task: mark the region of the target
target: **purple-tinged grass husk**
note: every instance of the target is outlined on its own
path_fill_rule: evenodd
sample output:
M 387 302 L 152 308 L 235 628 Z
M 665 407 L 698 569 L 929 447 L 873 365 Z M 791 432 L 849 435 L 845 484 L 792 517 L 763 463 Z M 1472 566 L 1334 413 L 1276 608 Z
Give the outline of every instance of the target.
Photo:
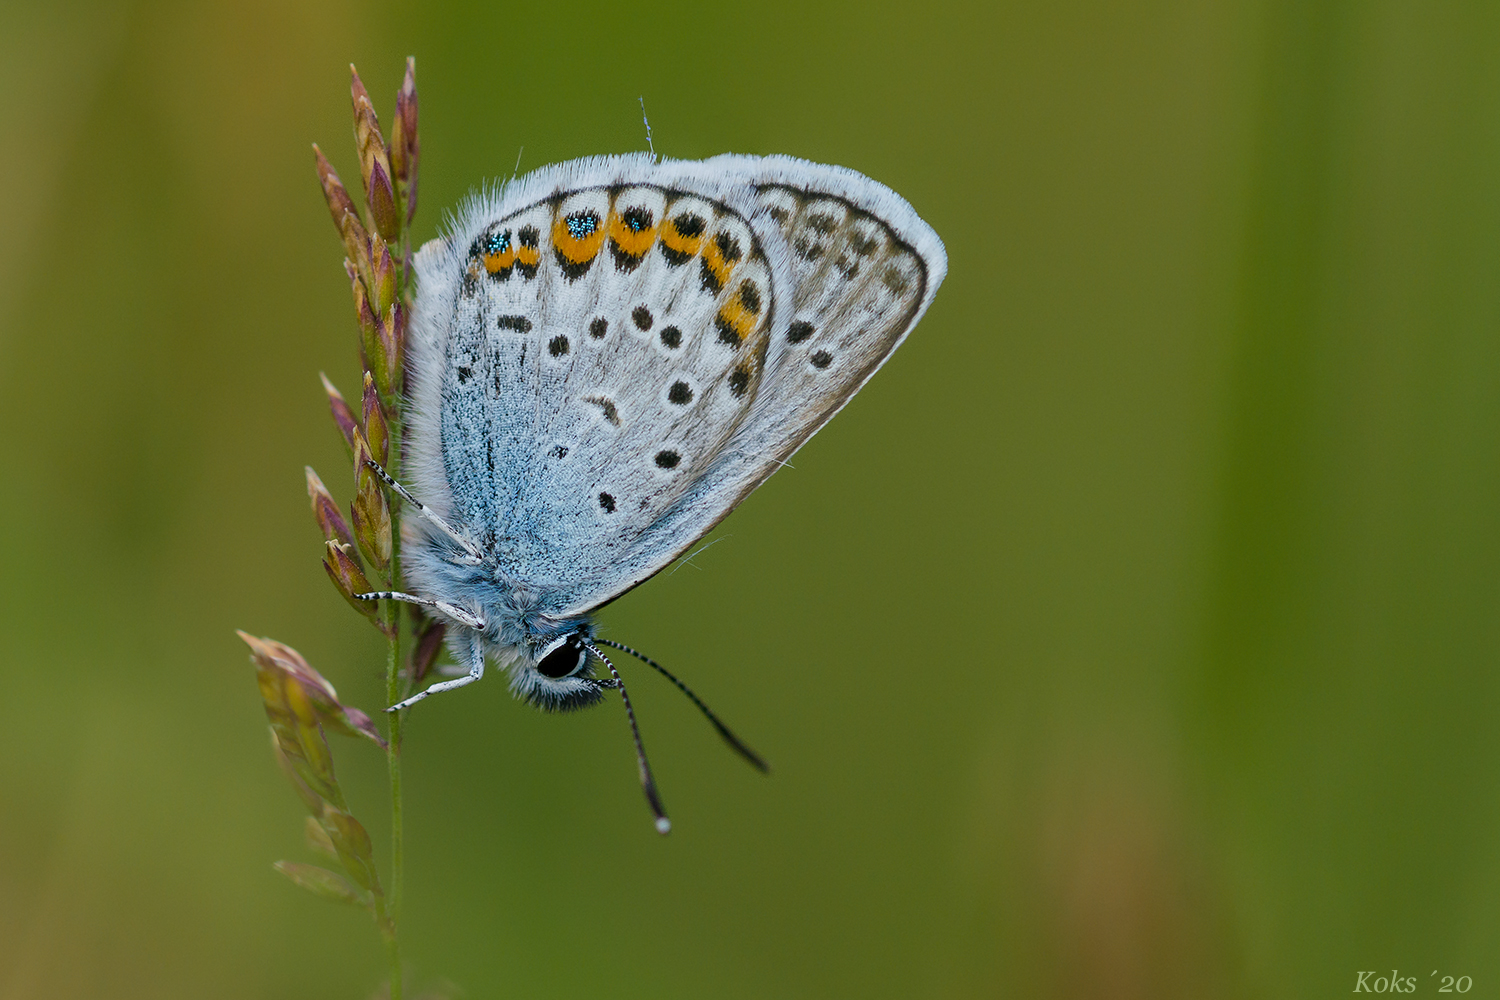
M 369 210 L 375 229 L 385 241 L 394 241 L 399 239 L 402 221 L 387 159 L 382 156 L 374 159 L 367 185 Z
M 343 439 L 352 461 L 355 434 L 359 426 L 359 419 L 341 394 L 324 373 L 319 372 L 319 376 L 328 398 L 332 417 Z
M 414 78 L 414 58 L 408 57 L 403 84 L 397 95 L 390 144 L 390 161 L 399 205 L 404 208 L 404 221 L 409 226 L 414 216 L 417 205 L 417 183 L 419 170 L 420 150 L 417 138 L 418 104 Z
M 389 434 L 383 407 L 371 373 L 365 372 L 362 396 L 362 409 L 364 432 L 366 440 L 376 461 L 383 466 L 387 464 L 388 456 Z
M 352 547 L 343 547 L 337 542 L 331 540 L 326 542 L 323 563 L 326 572 L 335 587 L 348 603 L 389 637 L 392 627 L 381 614 L 379 602 L 358 600 L 352 595 L 370 592 L 374 589 L 365 575 Z
M 354 546 L 353 534 L 338 505 L 314 470 L 310 466 L 305 468 L 308 492 L 313 512 L 325 539 L 350 547 Z
M 373 458 L 372 452 L 362 433 L 356 431 L 354 445 L 354 470 L 356 490 L 351 506 L 353 533 L 360 552 L 371 567 L 383 575 L 389 571 L 392 558 L 392 525 L 391 512 L 383 486 L 368 464 Z
M 237 635 L 250 647 L 268 713 L 274 705 L 280 712 L 296 714 L 300 720 L 329 727 L 344 735 L 366 738 L 384 748 L 386 744 L 367 713 L 341 702 L 334 687 L 293 648 L 275 640 L 254 637 L 240 630 Z M 274 699 L 264 697 L 268 690 L 281 691 L 281 697 Z M 291 691 L 297 691 L 295 703 L 291 699 Z
M 332 219 L 345 245 L 347 257 L 355 260 L 360 254 L 359 245 L 368 246 L 368 234 L 359 219 L 358 210 L 339 176 L 315 142 L 313 147 L 317 172 Z M 368 254 L 368 248 L 363 253 Z
M 415 642 L 408 660 L 405 673 L 412 683 L 419 683 L 427 676 L 442 649 L 446 631 L 446 623 L 440 619 L 423 616 L 414 624 Z
M 373 283 L 370 287 L 370 307 L 376 316 L 384 316 L 398 300 L 400 277 L 399 271 L 391 254 L 389 244 L 383 240 L 374 240 L 371 247 Z

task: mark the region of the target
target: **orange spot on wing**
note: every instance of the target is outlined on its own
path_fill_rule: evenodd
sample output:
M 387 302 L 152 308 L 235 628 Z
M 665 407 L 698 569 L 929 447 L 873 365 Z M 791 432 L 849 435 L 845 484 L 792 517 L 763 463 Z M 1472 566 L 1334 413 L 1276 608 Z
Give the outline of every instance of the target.
M 660 238 L 663 245 L 670 250 L 682 255 L 691 256 L 697 255 L 703 243 L 703 235 L 687 236 L 678 231 L 674 220 L 669 219 L 660 229 Z
M 722 252 L 718 240 L 709 240 L 703 250 L 703 261 L 710 270 L 721 287 L 727 283 L 735 268 L 736 261 L 727 259 Z
M 486 269 L 489 273 L 494 274 L 505 270 L 514 265 L 517 259 L 517 246 L 512 242 L 506 249 L 498 253 L 483 255 L 483 262 Z
M 659 227 L 653 225 L 639 230 L 632 229 L 618 213 L 612 211 L 609 218 L 608 229 L 609 235 L 619 249 L 628 256 L 637 258 L 643 256 L 654 245 Z
M 605 236 L 605 227 L 596 224 L 590 233 L 581 238 L 575 237 L 569 227 L 567 217 L 559 217 L 554 226 L 552 236 L 553 245 L 570 263 L 581 264 L 593 259 L 602 247 Z
M 720 331 L 731 329 L 740 342 L 744 341 L 756 326 L 756 314 L 749 311 L 741 302 L 739 296 L 732 296 L 720 309 L 717 316 Z

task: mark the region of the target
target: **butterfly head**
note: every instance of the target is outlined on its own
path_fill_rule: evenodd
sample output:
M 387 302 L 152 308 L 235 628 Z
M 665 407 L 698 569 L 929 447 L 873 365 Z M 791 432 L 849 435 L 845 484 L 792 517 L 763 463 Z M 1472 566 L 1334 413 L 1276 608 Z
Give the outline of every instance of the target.
M 593 640 L 586 628 L 574 627 L 565 632 L 538 640 L 532 644 L 530 655 L 524 655 L 511 667 L 512 688 L 516 695 L 531 704 L 546 711 L 569 711 L 593 705 L 601 700 L 609 684 L 592 676 L 589 650 L 584 645 Z

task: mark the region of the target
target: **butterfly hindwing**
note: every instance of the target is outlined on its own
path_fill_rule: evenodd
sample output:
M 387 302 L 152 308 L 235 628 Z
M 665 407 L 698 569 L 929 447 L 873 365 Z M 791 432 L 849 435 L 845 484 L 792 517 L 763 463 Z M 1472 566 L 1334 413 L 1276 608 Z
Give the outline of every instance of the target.
M 436 432 L 442 447 L 413 449 L 418 484 L 435 496 L 433 505 L 496 556 L 500 571 L 548 596 L 600 588 L 598 578 L 705 474 L 751 409 L 764 371 L 779 284 L 762 242 L 774 229 L 749 220 L 755 201 L 738 197 L 739 207 L 639 169 L 640 162 L 627 160 L 612 175 L 595 167 L 590 178 L 561 176 L 553 190 L 530 188 L 474 211 L 451 239 L 418 258 L 424 302 L 437 307 L 414 322 L 414 441 Z M 441 295 L 444 275 L 456 271 L 463 276 Z
M 465 206 L 447 239 L 427 245 L 416 259 L 421 292 L 412 326 L 410 475 L 420 495 L 494 556 L 503 575 L 536 593 L 539 607 L 556 616 L 584 614 L 658 572 L 716 524 L 841 408 L 895 349 L 924 312 L 946 271 L 943 244 L 898 195 L 853 171 L 784 157 L 720 157 L 695 163 L 631 156 L 579 161 L 545 169 Z

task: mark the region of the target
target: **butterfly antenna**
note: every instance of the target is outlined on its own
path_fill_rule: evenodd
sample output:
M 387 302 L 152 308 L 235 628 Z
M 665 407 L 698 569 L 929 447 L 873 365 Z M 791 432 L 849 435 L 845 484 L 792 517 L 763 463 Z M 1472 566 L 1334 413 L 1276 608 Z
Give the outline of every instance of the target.
M 640 779 L 648 803 L 656 818 L 655 825 L 658 832 L 664 835 L 670 832 L 671 824 L 667 816 L 651 772 L 633 709 L 622 679 L 612 662 L 595 646 L 585 641 L 583 646 L 605 663 L 613 678 L 613 686 L 620 691 L 634 739 L 637 754 Z
M 636 650 L 623 644 L 608 639 L 596 638 L 595 641 L 605 644 L 623 651 L 641 660 L 659 672 L 678 688 L 705 716 L 727 743 L 753 766 L 765 774 L 770 772 L 769 766 L 762 758 L 735 735 L 684 683 L 658 663 Z
M 642 95 L 638 98 L 641 107 L 648 145 L 648 148 L 654 160 L 656 157 L 652 140 L 651 129 L 644 105 L 644 99 Z

